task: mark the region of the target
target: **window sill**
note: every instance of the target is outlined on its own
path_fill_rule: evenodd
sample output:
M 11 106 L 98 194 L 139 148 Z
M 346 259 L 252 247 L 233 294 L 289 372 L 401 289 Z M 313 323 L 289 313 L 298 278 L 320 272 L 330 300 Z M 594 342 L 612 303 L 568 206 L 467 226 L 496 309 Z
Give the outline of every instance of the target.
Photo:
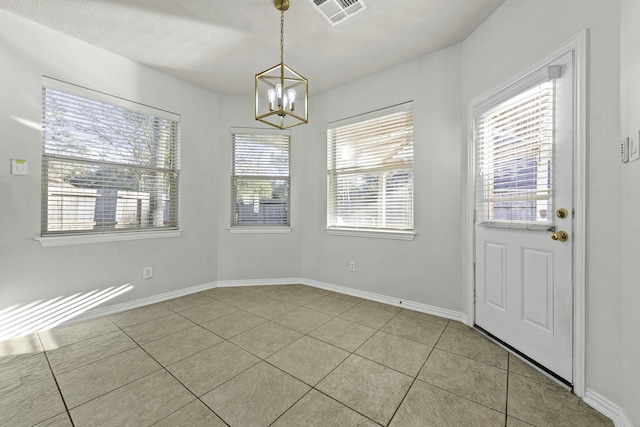
M 293 229 L 293 227 L 285 226 L 278 227 L 262 226 L 236 226 L 228 228 L 229 233 L 234 234 L 286 234 L 290 233 Z
M 162 231 L 128 232 L 114 233 L 109 233 L 56 236 L 37 237 L 36 240 L 44 247 L 71 245 L 93 243 L 136 240 L 164 238 L 179 237 L 183 230 L 164 230 Z
M 490 222 L 479 222 L 478 227 L 494 228 L 511 229 L 515 229 L 533 231 L 551 231 L 550 228 L 554 225 L 550 223 L 546 224 L 517 222 Z
M 326 228 L 326 233 L 330 235 L 335 235 L 355 237 L 375 238 L 384 239 L 404 240 L 413 241 L 417 233 L 410 231 L 377 230 L 349 228 Z

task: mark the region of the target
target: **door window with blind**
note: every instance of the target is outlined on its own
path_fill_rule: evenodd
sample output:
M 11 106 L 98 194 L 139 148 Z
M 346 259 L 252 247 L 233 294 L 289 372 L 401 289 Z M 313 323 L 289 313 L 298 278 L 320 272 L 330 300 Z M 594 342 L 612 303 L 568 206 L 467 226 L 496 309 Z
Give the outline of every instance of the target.
M 327 130 L 328 150 L 328 229 L 352 229 L 375 230 L 408 231 L 413 230 L 413 106 L 411 101 L 400 105 L 351 118 L 330 123 Z
M 548 228 L 552 223 L 552 194 L 554 134 L 554 97 L 555 85 L 553 79 L 546 79 L 476 114 L 474 126 L 474 140 L 476 148 L 476 189 L 476 212 L 478 224 L 482 226 L 528 228 Z M 554 69 L 548 71 L 552 76 L 559 71 Z
M 96 233 L 113 233 L 129 231 L 154 231 L 178 228 L 179 173 L 178 160 L 179 125 L 180 119 L 178 115 L 51 79 L 45 78 L 42 91 L 43 114 L 42 189 L 42 236 Z
M 289 166 L 290 152 L 290 133 L 263 129 L 252 129 L 232 128 L 232 226 L 290 226 L 290 170 Z

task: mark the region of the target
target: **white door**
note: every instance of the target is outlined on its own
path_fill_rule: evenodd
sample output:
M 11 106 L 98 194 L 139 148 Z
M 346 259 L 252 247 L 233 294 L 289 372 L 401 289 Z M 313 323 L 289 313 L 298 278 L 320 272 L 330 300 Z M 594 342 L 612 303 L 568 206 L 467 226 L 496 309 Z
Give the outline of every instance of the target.
M 489 99 L 473 113 L 474 129 L 476 200 L 475 243 L 475 283 L 476 297 L 475 324 L 567 381 L 573 384 L 573 277 L 572 273 L 573 197 L 573 82 L 574 78 L 573 53 L 568 53 Z

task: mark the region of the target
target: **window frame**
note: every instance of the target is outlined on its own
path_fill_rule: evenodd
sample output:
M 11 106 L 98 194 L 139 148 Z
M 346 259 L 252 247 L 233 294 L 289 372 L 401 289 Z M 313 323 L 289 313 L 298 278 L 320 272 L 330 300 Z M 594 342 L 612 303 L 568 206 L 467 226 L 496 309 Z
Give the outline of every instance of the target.
M 44 246 L 53 246 L 115 241 L 176 237 L 181 234 L 179 218 L 180 186 L 180 162 L 179 158 L 181 115 L 129 100 L 48 77 L 42 75 L 42 130 L 41 159 L 42 165 L 41 178 L 40 236 L 35 238 Z M 45 112 L 47 96 L 56 92 L 66 96 L 81 98 L 85 101 L 128 110 L 136 114 L 152 116 L 152 120 L 164 120 L 171 129 L 167 143 L 170 158 L 169 167 L 154 167 L 155 171 L 171 175 L 171 185 L 169 193 L 170 213 L 170 222 L 167 226 L 143 225 L 109 229 L 105 228 L 52 230 L 49 216 L 50 190 L 48 166 L 50 161 L 57 162 L 61 165 L 70 164 L 75 161 L 86 164 L 111 166 L 119 163 L 106 162 L 87 156 L 57 156 L 46 150 L 56 146 L 47 144 L 45 128 L 47 116 Z M 147 165 L 123 162 L 115 169 L 122 168 L 142 171 L 148 169 Z M 92 148 L 89 140 L 79 146 Z M 64 220 L 58 224 L 64 229 Z M 69 111 L 64 111 L 63 115 L 69 116 Z
M 557 66 L 544 66 L 505 88 L 493 94 L 483 101 L 476 104 L 470 110 L 472 127 L 470 140 L 473 145 L 477 139 L 476 130 L 479 121 L 484 116 L 491 113 L 495 108 L 506 102 L 510 102 L 545 83 L 553 83 L 551 99 L 555 103 L 555 79 L 560 77 L 561 69 Z M 487 217 L 487 213 L 482 201 L 482 195 L 476 194 L 474 210 L 475 221 L 481 226 L 497 228 L 519 228 L 547 230 L 553 221 L 539 221 L 496 220 Z M 555 136 L 551 134 L 550 150 L 553 150 Z M 479 153 L 474 152 L 474 161 L 478 160 Z M 549 191 L 549 199 L 552 199 L 551 189 Z M 475 180 L 481 180 L 480 176 L 476 176 Z M 476 164 L 476 175 L 479 169 Z M 551 170 L 550 174 L 552 179 L 553 174 Z M 474 190 L 476 185 L 474 182 Z
M 231 145 L 231 163 L 230 184 L 231 188 L 230 199 L 230 225 L 227 230 L 233 234 L 271 234 L 290 233 L 294 227 L 291 224 L 291 130 L 286 130 L 282 131 L 278 130 L 262 128 L 230 127 Z M 254 223 L 238 223 L 236 219 L 237 217 L 237 188 L 236 183 L 238 179 L 250 179 L 267 181 L 280 180 L 286 181 L 286 189 L 287 193 L 286 204 L 286 224 Z M 262 175 L 246 174 L 236 174 L 235 166 L 236 164 L 236 135 L 254 136 L 258 141 L 260 137 L 269 138 L 281 138 L 286 141 L 287 153 L 287 175 L 278 175 L 266 174 Z
M 413 131 L 414 127 L 413 110 L 413 100 L 328 123 L 327 130 L 327 201 L 326 234 L 333 235 L 402 240 L 412 240 L 416 237 L 415 226 L 415 210 L 414 155 L 413 148 L 414 142 Z M 334 212 L 337 208 L 337 189 L 333 189 L 332 182 L 342 175 L 370 176 L 376 174 L 381 176 L 395 172 L 404 172 L 410 169 L 410 196 L 411 214 L 410 227 L 404 228 L 382 227 L 371 227 L 359 225 L 338 225 L 337 216 Z M 408 113 L 410 118 L 411 146 L 411 161 L 395 168 L 379 168 L 369 169 L 355 166 L 348 172 L 339 172 L 336 159 L 336 138 L 332 136 L 332 131 L 347 128 L 367 121 L 379 119 L 399 113 Z M 382 187 L 378 189 L 378 196 L 375 200 L 380 200 L 379 195 L 390 189 L 383 183 Z M 387 205 L 383 204 L 378 206 L 378 210 L 385 210 Z M 400 123 L 409 120 L 400 118 L 396 121 Z

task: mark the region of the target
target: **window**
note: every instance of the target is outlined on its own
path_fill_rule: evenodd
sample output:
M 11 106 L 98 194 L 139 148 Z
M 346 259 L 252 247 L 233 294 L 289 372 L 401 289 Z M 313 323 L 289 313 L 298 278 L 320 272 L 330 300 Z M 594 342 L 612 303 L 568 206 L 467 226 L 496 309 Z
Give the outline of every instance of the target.
M 327 133 L 328 149 L 328 229 L 357 229 L 381 231 L 413 231 L 413 112 L 412 101 L 400 105 L 329 124 Z
M 289 173 L 290 143 L 290 133 L 263 129 L 254 129 L 232 128 L 232 226 L 290 226 L 290 177 Z
M 178 160 L 179 116 L 132 102 L 50 79 L 45 78 L 43 88 L 42 213 L 42 236 L 168 230 L 178 228 L 179 173 Z
M 476 115 L 474 133 L 477 167 L 477 212 L 479 225 L 486 226 L 545 228 L 552 224 L 552 172 L 554 101 L 554 81 L 545 81 L 523 91 Z

